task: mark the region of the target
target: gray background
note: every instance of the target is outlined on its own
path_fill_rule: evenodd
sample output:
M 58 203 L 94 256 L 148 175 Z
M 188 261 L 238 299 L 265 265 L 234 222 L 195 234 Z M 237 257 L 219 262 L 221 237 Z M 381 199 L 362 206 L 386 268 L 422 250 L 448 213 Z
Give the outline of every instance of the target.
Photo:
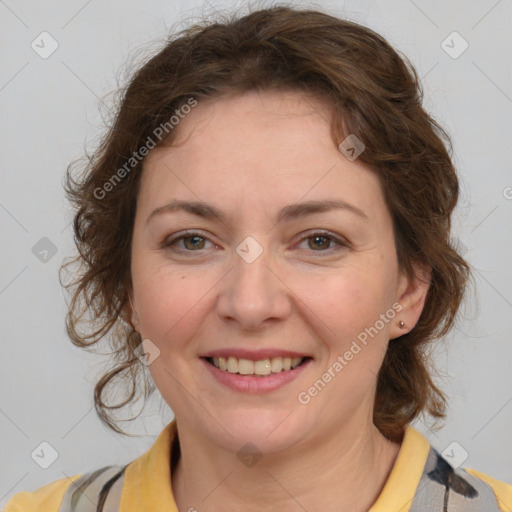
M 101 97 L 108 105 L 124 69 L 156 51 L 171 27 L 182 27 L 204 15 L 235 4 L 218 2 L 85 0 L 50 2 L 0 0 L 0 109 L 1 164 L 0 181 L 0 296 L 2 356 L 0 374 L 0 466 L 0 507 L 16 492 L 34 489 L 55 480 L 105 465 L 128 462 L 146 451 L 172 415 L 156 396 L 140 419 L 125 427 L 141 437 L 131 438 L 111 434 L 99 422 L 92 407 L 92 387 L 102 359 L 77 349 L 66 337 L 64 325 L 66 303 L 56 275 L 64 257 L 73 255 L 71 211 L 64 198 L 61 182 L 67 165 L 82 154 L 85 142 L 92 147 L 103 127 L 99 106 Z M 414 424 L 435 447 L 462 459 L 468 454 L 463 466 L 477 469 L 503 480 L 512 481 L 512 392 L 511 351 L 512 313 L 510 224 L 512 205 L 512 140 L 511 1 L 429 1 L 422 0 L 360 1 L 296 3 L 346 17 L 375 29 L 412 60 L 424 83 L 426 107 L 453 135 L 456 164 L 461 173 L 462 197 L 454 219 L 459 248 L 474 267 L 475 285 L 456 330 L 436 347 L 435 356 L 440 372 L 440 384 L 451 398 L 449 415 L 444 428 L 436 433 L 421 422 Z M 47 469 L 42 469 L 30 456 L 43 440 L 51 444 L 59 456 Z M 470 44 L 467 50 L 455 59 L 443 49 L 442 42 L 455 30 Z M 44 30 L 59 43 L 56 51 L 44 60 L 31 46 L 33 40 L 41 52 L 51 50 L 51 40 L 40 41 Z M 453 54 L 461 51 L 463 41 L 452 35 L 445 44 Z

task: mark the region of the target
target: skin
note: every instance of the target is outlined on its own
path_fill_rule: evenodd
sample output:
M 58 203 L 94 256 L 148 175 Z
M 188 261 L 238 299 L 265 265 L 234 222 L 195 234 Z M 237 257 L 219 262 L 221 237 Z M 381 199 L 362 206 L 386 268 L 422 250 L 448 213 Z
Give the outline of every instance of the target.
M 328 106 L 297 92 L 266 92 L 252 92 L 200 103 L 180 122 L 177 140 L 171 146 L 155 148 L 146 158 L 139 192 L 132 245 L 132 324 L 142 337 L 154 343 L 161 352 L 149 367 L 156 385 L 176 416 L 182 456 L 172 476 L 173 492 L 180 512 L 194 507 L 201 511 L 244 510 L 307 511 L 366 511 L 376 500 L 393 466 L 400 446 L 385 439 L 372 422 L 376 377 L 389 342 L 413 328 L 421 314 L 428 286 L 424 280 L 406 278 L 398 267 L 392 223 L 377 176 L 359 160 L 349 161 L 337 148 L 330 135 Z M 313 361 L 294 381 L 277 390 L 259 395 L 236 392 L 215 381 L 198 356 L 210 350 L 235 347 L 288 349 L 312 355 Z M 397 302 L 403 308 L 306 406 L 297 400 L 350 346 L 359 333 L 374 323 Z M 366 219 L 347 209 L 333 210 L 277 223 L 280 208 L 307 200 L 341 199 L 365 212 Z M 224 211 L 225 221 L 206 219 L 182 211 L 156 215 L 147 223 L 150 212 L 174 199 L 203 201 Z M 264 249 L 261 255 L 250 265 L 237 254 L 236 247 L 249 235 Z M 256 446 L 262 457 L 255 465 L 246 468 L 236 454 L 248 441 Z M 182 239 L 165 248 L 163 243 L 186 229 L 201 230 L 200 239 Z M 324 229 L 347 244 L 342 246 L 329 239 L 314 240 L 313 232 Z M 405 321 L 406 329 L 398 328 L 398 320 Z

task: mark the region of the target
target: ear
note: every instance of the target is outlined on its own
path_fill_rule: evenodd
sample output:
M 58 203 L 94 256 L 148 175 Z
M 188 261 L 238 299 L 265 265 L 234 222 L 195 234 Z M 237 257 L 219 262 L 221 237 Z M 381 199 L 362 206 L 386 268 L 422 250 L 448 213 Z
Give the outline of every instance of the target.
M 401 271 L 396 297 L 396 301 L 402 306 L 400 310 L 397 309 L 396 320 L 392 325 L 390 332 L 390 339 L 397 338 L 411 331 L 417 323 L 423 310 L 430 285 L 431 272 L 431 268 L 427 266 L 418 264 L 413 264 L 414 274 L 411 278 Z M 403 322 L 405 325 L 401 329 L 398 322 Z
M 124 313 L 125 317 L 130 324 L 136 332 L 140 333 L 138 329 L 139 319 L 138 314 L 136 310 L 133 305 L 133 290 L 128 291 L 128 302 L 124 308 Z

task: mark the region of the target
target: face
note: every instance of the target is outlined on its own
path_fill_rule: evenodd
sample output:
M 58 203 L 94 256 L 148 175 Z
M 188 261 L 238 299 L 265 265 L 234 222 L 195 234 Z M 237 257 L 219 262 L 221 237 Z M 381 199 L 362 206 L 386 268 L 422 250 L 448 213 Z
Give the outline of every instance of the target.
M 155 357 L 149 368 L 158 389 L 175 414 L 178 424 L 233 452 L 249 441 L 269 452 L 312 443 L 326 433 L 371 424 L 376 378 L 389 340 L 404 333 L 396 326 L 401 319 L 411 328 L 419 317 L 425 293 L 399 273 L 391 219 L 377 176 L 357 160 L 349 161 L 331 141 L 328 109 L 313 98 L 293 92 L 253 92 L 198 105 L 180 121 L 178 138 L 172 146 L 155 148 L 146 158 L 138 198 L 132 245 L 132 323 Z M 189 206 L 185 203 L 200 203 L 201 208 Z

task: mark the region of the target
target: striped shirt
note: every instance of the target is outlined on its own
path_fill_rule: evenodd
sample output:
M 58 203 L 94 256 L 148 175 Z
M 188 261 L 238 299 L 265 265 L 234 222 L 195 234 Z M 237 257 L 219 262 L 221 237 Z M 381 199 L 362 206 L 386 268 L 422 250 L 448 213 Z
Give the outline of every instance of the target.
M 178 512 L 173 495 L 171 480 L 171 468 L 179 455 L 179 447 L 175 419 L 161 433 L 153 445 L 145 454 L 124 466 L 109 466 L 51 483 L 33 492 L 22 492 L 13 496 L 3 512 Z M 469 469 L 453 468 L 428 442 L 413 426 L 407 426 L 402 444 L 396 461 L 383 489 L 369 512 L 512 512 L 512 485 L 494 479 L 480 472 Z

